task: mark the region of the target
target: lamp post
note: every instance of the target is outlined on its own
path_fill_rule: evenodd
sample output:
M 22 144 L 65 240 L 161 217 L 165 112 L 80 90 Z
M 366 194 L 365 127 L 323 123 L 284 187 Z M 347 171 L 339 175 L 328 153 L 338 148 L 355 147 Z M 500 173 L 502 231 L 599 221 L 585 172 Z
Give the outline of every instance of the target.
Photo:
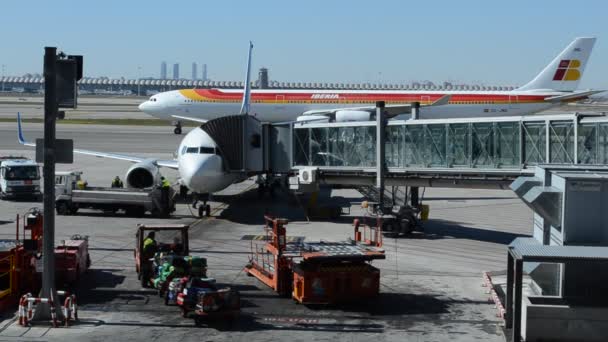
M 2 64 L 2 92 L 4 92 L 4 88 L 5 82 L 4 78 L 5 76 L 5 69 L 6 65 L 4 64 Z

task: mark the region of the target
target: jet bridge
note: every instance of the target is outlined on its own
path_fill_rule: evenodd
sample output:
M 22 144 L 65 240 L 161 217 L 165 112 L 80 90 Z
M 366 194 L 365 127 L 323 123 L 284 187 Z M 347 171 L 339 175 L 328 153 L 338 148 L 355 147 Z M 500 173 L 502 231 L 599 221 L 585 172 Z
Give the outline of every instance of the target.
M 608 117 L 598 114 L 573 114 L 533 115 L 522 117 L 503 117 L 409 120 L 391 120 L 386 123 L 384 151 L 385 156 L 384 175 L 387 186 L 469 187 L 476 188 L 506 188 L 516 177 L 533 174 L 533 167 L 540 164 L 579 165 L 608 165 Z M 226 171 L 244 173 L 248 175 L 271 173 L 298 175 L 297 186 L 312 184 L 374 185 L 377 169 L 376 122 L 322 122 L 270 124 L 262 123 L 249 116 L 232 116 L 212 120 L 201 127 L 216 141 L 224 159 Z
M 385 185 L 493 188 L 504 188 L 520 175 L 532 175 L 534 166 L 540 164 L 572 165 L 576 164 L 603 165 L 608 163 L 608 118 L 603 115 L 574 113 L 558 115 L 534 115 L 522 117 L 501 117 L 421 120 L 392 120 L 387 123 L 385 134 Z M 343 123 L 315 123 L 293 124 L 291 128 L 291 169 L 300 171 L 299 183 L 316 182 L 365 185 L 374 185 L 376 170 L 376 122 L 347 122 Z M 308 174 L 305 178 L 303 172 Z

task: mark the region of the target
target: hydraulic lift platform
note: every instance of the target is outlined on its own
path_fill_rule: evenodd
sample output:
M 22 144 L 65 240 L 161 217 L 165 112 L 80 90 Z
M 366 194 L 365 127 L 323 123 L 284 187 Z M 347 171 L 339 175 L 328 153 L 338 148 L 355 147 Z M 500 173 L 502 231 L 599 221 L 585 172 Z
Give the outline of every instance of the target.
M 244 270 L 257 278 L 281 295 L 290 296 L 298 303 L 307 304 L 328 304 L 342 302 L 351 302 L 358 299 L 370 298 L 379 295 L 380 271 L 369 263 L 373 260 L 386 258 L 382 247 L 380 229 L 361 226 L 356 219 L 355 224 L 355 239 L 341 242 L 293 242 L 287 243 L 285 226 L 288 220 L 266 216 L 266 225 L 267 243 L 260 249 L 254 247 L 252 241 L 252 253 L 250 261 Z M 360 229 L 366 229 L 363 235 Z

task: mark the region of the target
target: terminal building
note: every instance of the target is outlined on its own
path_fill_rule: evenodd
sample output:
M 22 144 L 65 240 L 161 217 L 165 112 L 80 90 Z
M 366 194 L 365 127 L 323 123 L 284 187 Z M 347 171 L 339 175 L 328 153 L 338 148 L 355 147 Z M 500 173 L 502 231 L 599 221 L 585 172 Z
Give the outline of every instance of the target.
M 147 95 L 159 92 L 187 88 L 213 88 L 242 89 L 244 84 L 242 81 L 229 81 L 209 80 L 207 65 L 202 63 L 202 79 L 185 80 L 179 78 L 179 64 L 173 64 L 173 78 L 168 80 L 167 69 L 167 62 L 161 62 L 160 79 L 135 79 L 96 77 L 85 77 L 78 82 L 81 94 L 88 94 L 114 92 L 120 92 L 128 95 L 138 94 L 138 86 L 142 95 Z M 314 89 L 337 90 L 469 90 L 506 91 L 516 89 L 512 86 L 457 85 L 446 84 L 438 85 L 425 85 L 417 83 L 408 84 L 400 83 L 367 83 L 321 82 L 285 82 L 268 79 L 268 69 L 262 68 L 260 72 L 260 78 L 252 82 L 253 88 L 274 89 Z M 44 78 L 40 77 L 23 77 L 5 76 L 0 78 L 0 84 L 7 92 L 39 93 L 43 91 Z

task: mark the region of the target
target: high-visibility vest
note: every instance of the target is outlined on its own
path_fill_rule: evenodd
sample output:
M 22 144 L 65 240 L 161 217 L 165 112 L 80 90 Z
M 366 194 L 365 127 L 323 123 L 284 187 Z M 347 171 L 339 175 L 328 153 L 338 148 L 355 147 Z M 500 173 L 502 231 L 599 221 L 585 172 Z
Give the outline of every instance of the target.
M 77 187 L 82 190 L 85 189 L 86 185 L 86 182 L 82 180 L 79 180 L 77 183 Z
M 143 243 L 143 250 L 144 252 L 148 252 L 148 249 L 156 245 L 156 242 L 152 239 L 148 237 L 148 238 L 145 239 Z
M 165 179 L 165 180 L 162 181 L 162 187 L 165 188 L 169 188 L 171 185 L 169 181 Z

